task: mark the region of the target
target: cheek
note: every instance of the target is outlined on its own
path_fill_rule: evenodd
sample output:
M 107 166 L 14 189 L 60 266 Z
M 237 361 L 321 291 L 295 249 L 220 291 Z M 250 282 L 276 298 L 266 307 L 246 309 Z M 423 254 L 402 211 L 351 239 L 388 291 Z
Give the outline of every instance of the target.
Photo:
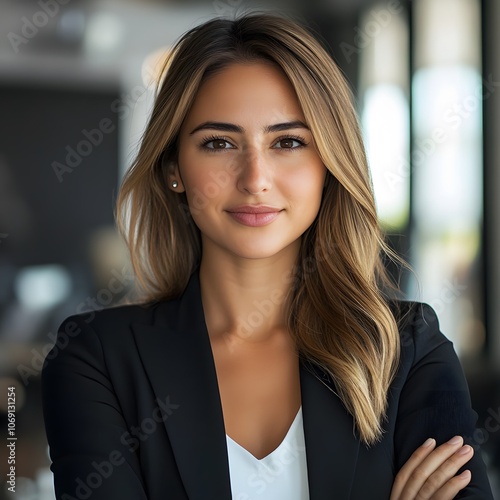
M 286 183 L 287 189 L 294 199 L 306 202 L 312 207 L 320 204 L 324 184 L 326 175 L 326 169 L 322 164 L 314 163 L 305 168 L 296 170 L 296 171 L 286 176 Z
M 210 153 L 200 154 L 195 151 L 188 151 L 179 154 L 179 167 L 181 176 L 189 199 L 191 192 L 201 192 L 210 197 L 215 198 L 234 181 L 238 171 L 238 164 L 234 157 L 226 154 Z
M 320 159 L 316 159 L 309 172 L 308 178 L 310 179 L 311 189 L 315 189 L 321 195 L 326 180 L 327 170 L 323 164 Z
M 204 186 L 209 182 L 208 173 L 209 171 L 202 162 L 195 154 L 186 153 L 182 154 L 179 154 L 179 169 L 188 200 L 189 201 L 195 194 L 204 192 Z
M 183 181 L 189 209 L 197 226 L 203 225 L 203 221 L 214 211 L 218 211 L 222 203 L 225 191 L 226 183 L 221 181 L 216 171 L 204 165 L 183 163 L 180 170 Z

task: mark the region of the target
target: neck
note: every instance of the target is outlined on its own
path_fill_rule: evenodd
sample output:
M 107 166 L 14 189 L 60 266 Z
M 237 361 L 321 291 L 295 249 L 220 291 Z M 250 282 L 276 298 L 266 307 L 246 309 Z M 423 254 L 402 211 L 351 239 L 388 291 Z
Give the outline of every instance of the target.
M 284 334 L 288 335 L 284 310 L 285 300 L 291 288 L 292 276 L 298 253 L 299 246 L 298 242 L 276 255 L 265 259 L 245 259 L 228 255 L 212 248 L 204 250 L 200 266 L 200 286 L 205 319 L 211 340 L 230 340 L 233 345 L 255 345 L 272 341 Z

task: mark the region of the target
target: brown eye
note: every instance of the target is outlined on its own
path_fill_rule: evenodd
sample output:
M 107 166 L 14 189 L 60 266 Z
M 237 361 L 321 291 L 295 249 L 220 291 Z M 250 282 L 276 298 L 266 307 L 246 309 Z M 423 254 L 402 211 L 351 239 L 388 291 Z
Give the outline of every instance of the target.
M 299 140 L 298 138 L 289 137 L 285 137 L 285 138 L 280 139 L 275 143 L 274 148 L 281 149 L 297 149 L 302 147 L 306 144 L 303 140 Z
M 211 141 L 213 145 L 212 148 L 215 149 L 225 149 L 226 147 L 227 141 L 219 139 L 220 140 L 217 140 Z
M 204 149 L 207 149 L 213 152 L 216 151 L 220 151 L 233 148 L 232 144 L 227 140 L 223 138 L 213 137 L 208 137 L 203 140 L 200 146 Z

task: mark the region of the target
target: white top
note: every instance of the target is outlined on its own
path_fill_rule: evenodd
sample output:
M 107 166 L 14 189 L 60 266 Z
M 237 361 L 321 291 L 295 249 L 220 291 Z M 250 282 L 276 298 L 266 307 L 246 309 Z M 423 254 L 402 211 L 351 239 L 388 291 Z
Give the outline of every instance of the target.
M 226 434 L 232 494 L 233 500 L 282 500 L 309 500 L 309 495 L 304 433 L 303 429 L 302 406 L 300 408 L 284 439 L 276 449 L 265 457 L 259 460 L 248 451 Z

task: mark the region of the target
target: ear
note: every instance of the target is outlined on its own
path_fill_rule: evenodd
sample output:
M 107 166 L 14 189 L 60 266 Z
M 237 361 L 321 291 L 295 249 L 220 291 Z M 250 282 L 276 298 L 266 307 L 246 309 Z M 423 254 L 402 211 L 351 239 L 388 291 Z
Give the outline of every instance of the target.
M 185 190 L 181 177 L 179 169 L 177 162 L 172 161 L 168 166 L 167 174 L 167 178 L 168 186 L 173 192 L 180 193 L 185 192 Z

